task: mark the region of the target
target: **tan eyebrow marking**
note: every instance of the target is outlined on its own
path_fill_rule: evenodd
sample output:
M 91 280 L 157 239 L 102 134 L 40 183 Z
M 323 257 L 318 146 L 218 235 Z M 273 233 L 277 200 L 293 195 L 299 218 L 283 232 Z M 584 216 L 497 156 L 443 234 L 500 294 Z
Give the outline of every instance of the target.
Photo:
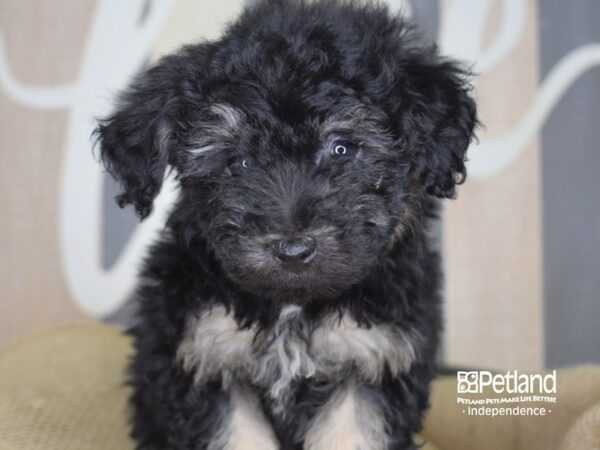
M 235 107 L 221 103 L 217 103 L 206 108 L 210 114 L 216 117 L 217 120 L 207 121 L 201 124 L 197 133 L 197 137 L 188 151 L 195 155 L 200 155 L 205 153 L 223 149 L 229 144 L 236 139 L 238 135 L 245 118 L 244 112 Z

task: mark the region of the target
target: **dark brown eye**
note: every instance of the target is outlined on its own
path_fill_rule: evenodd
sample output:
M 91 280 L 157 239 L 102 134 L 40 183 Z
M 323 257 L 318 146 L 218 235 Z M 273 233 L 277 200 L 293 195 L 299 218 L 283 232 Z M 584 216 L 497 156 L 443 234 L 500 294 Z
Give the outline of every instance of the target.
M 227 171 L 229 175 L 234 176 L 238 176 L 242 174 L 242 173 L 250 168 L 251 164 L 249 159 L 232 158 L 228 162 Z
M 338 144 L 334 146 L 333 153 L 336 155 L 343 155 L 347 154 L 348 150 L 347 150 L 346 146 L 345 146 L 341 144 Z
M 356 146 L 350 141 L 346 140 L 335 140 L 332 144 L 331 148 L 331 152 L 334 156 L 338 157 L 345 156 L 351 156 L 354 152 L 356 150 Z

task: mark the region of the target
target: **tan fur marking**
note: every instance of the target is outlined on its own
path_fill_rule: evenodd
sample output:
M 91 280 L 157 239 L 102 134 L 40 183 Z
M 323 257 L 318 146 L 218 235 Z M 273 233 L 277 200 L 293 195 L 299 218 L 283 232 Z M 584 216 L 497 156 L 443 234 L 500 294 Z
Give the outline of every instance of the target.
M 332 397 L 316 416 L 313 420 L 305 437 L 304 450 L 384 450 L 388 445 L 388 438 L 386 434 L 384 419 L 376 406 L 367 399 L 355 387 L 351 386 L 341 390 Z
M 208 450 L 279 450 L 279 445 L 270 424 L 262 411 L 259 401 L 253 393 L 239 385 L 233 385 L 230 390 L 231 411 L 227 422 L 208 446 Z
M 232 371 L 238 369 L 242 361 L 247 361 L 252 351 L 253 330 L 240 330 L 236 322 L 223 306 L 216 306 L 202 313 L 199 318 L 194 318 L 188 325 L 188 333 L 178 348 L 177 357 L 185 371 L 195 370 L 195 381 L 201 385 L 205 379 L 224 371 Z
M 321 367 L 326 373 L 328 366 L 334 365 L 342 361 L 353 362 L 362 379 L 371 382 L 377 381 L 381 377 L 386 362 L 394 375 L 408 371 L 416 357 L 416 350 L 413 337 L 387 324 L 374 325 L 369 328 L 360 326 L 346 315 L 339 319 L 333 317 L 328 320 L 312 334 L 311 348 Z
M 359 379 L 369 382 L 379 381 L 387 365 L 394 376 L 408 371 L 416 358 L 420 340 L 420 336 L 402 330 L 390 324 L 379 324 L 368 327 L 361 327 L 348 316 L 331 316 L 325 319 L 316 327 L 306 321 L 301 307 L 297 305 L 287 305 L 282 309 L 279 319 L 272 330 L 266 332 L 255 339 L 256 329 L 240 330 L 236 322 L 223 306 L 217 306 L 204 312 L 188 324 L 188 331 L 177 352 L 177 358 L 185 371 L 194 371 L 195 382 L 200 386 L 212 377 L 221 374 L 225 385 L 234 379 L 242 377 L 257 385 L 267 387 L 270 396 L 277 402 L 285 397 L 292 380 L 314 377 L 325 379 L 335 379 L 352 364 Z
M 237 137 L 244 118 L 244 113 L 240 110 L 234 107 L 224 104 L 213 104 L 207 110 L 216 117 L 217 121 L 207 121 L 200 126 L 196 137 L 189 151 L 191 154 L 198 155 L 214 151 L 218 151 L 223 149 L 234 141 Z

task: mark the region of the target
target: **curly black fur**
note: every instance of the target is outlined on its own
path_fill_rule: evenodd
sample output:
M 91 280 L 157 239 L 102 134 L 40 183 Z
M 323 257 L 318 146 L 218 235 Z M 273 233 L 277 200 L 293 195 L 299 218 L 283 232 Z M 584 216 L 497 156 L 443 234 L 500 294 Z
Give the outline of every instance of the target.
M 152 248 L 141 273 L 139 321 L 132 330 L 136 351 L 131 364 L 133 435 L 140 449 L 217 449 L 216 438 L 233 413 L 229 385 L 241 382 L 258 400 L 282 450 L 304 448 L 312 418 L 340 386 L 354 385 L 382 417 L 387 437 L 368 449 L 411 449 L 428 401 L 428 390 L 440 328 L 440 262 L 428 239 L 428 227 L 437 212 L 437 197 L 451 198 L 465 177 L 465 153 L 476 125 L 476 109 L 469 92 L 468 74 L 455 63 L 440 57 L 435 48 L 421 46 L 411 26 L 379 4 L 335 0 L 315 2 L 265 0 L 245 10 L 218 41 L 186 46 L 139 76 L 122 98 L 117 111 L 101 122 L 96 131 L 103 163 L 124 188 L 117 200 L 120 205 L 132 204 L 141 218 L 148 216 L 168 166 L 175 170 L 182 190 L 161 239 Z M 229 311 L 240 329 L 255 333 L 255 346 L 261 335 L 277 339 L 276 327 L 286 306 L 300 305 L 295 333 L 297 346 L 307 346 L 306 364 L 311 357 L 310 338 L 327 317 L 349 318 L 365 330 L 383 328 L 409 336 L 410 366 L 400 373 L 388 362 L 375 379 L 360 378 L 357 360 L 339 361 L 335 374 L 327 370 L 289 380 L 283 396 L 270 395 L 271 385 L 287 368 L 272 365 L 272 379 L 253 377 L 236 366 L 198 381 L 197 368 L 183 367 L 179 354 L 193 321 L 221 304 Z M 273 251 L 282 241 L 309 236 L 316 242 L 316 252 L 288 268 Z M 269 351 L 265 343 L 252 357 L 261 358 Z

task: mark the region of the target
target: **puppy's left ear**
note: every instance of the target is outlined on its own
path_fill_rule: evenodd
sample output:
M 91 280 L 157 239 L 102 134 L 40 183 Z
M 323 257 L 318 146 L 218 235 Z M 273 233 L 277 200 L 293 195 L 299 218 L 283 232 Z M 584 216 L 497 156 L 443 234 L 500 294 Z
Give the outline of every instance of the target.
M 402 77 L 397 84 L 391 100 L 395 103 L 391 107 L 392 115 L 399 126 L 399 134 L 404 138 L 409 154 L 409 162 L 414 173 L 429 194 L 442 198 L 451 198 L 455 196 L 455 185 L 463 182 L 466 177 L 465 161 L 467 148 L 474 136 L 474 130 L 477 124 L 476 109 L 475 103 L 471 95 L 470 74 L 453 62 L 441 60 L 434 55 L 406 59 Z
M 94 133 L 100 148 L 100 156 L 107 170 L 121 185 L 123 192 L 115 198 L 120 207 L 133 203 L 138 216 L 142 219 L 148 216 L 152 209 L 152 202 L 159 192 L 167 166 L 171 159 L 177 112 L 180 106 L 183 73 L 181 56 L 176 55 L 164 58 L 146 72 L 139 76 L 123 94 L 115 112 L 100 122 Z

